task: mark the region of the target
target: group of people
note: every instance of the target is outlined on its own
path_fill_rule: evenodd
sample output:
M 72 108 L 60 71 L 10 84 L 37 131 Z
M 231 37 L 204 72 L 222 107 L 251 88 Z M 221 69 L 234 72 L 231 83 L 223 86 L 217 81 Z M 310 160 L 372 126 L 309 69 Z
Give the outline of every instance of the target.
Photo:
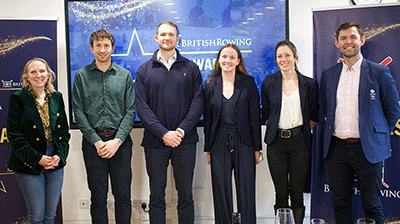
M 238 211 L 241 215 L 242 223 L 256 223 L 255 179 L 256 166 L 262 159 L 261 124 L 266 124 L 265 142 L 267 146 L 267 158 L 276 193 L 275 209 L 292 207 L 296 224 L 303 223 L 305 209 L 303 197 L 310 180 L 312 140 L 312 129 L 320 119 L 320 106 L 323 114 L 324 157 L 327 163 L 335 214 L 336 223 L 352 224 L 351 200 L 354 177 L 358 179 L 365 216 L 383 224 L 384 218 L 379 190 L 382 173 L 382 161 L 390 156 L 390 134 L 400 116 L 399 99 L 395 82 L 388 68 L 363 59 L 360 49 L 365 42 L 361 27 L 355 23 L 344 23 L 337 29 L 335 43 L 343 55 L 343 61 L 323 71 L 319 89 L 317 81 L 301 74 L 297 67 L 297 50 L 292 42 L 285 40 L 277 43 L 274 54 L 280 70 L 265 77 L 261 90 L 261 121 L 260 116 L 260 96 L 253 77 L 247 74 L 241 52 L 237 46 L 228 43 L 219 50 L 213 72 L 203 86 L 201 73 L 197 65 L 179 54 L 176 45 L 180 39 L 177 26 L 171 22 L 163 22 L 158 26 L 155 38 L 159 46 L 153 57 L 137 69 L 135 87 L 129 71 L 115 64 L 110 58 L 116 45 L 112 34 L 105 30 L 94 31 L 90 39 L 90 47 L 95 59 L 91 64 L 80 69 L 75 76 L 73 92 L 73 103 L 76 122 L 83 135 L 82 148 L 91 198 L 90 210 L 93 223 L 108 223 L 107 207 L 108 177 L 111 182 L 111 189 L 115 199 L 115 223 L 131 223 L 131 171 L 132 141 L 130 135 L 136 111 L 144 127 L 142 145 L 145 151 L 146 167 L 150 182 L 150 196 L 149 209 L 150 223 L 166 224 L 166 210 L 165 193 L 168 166 L 171 160 L 178 197 L 178 219 L 181 224 L 194 223 L 194 206 L 192 187 L 198 137 L 196 125 L 204 111 L 205 150 L 211 170 L 215 223 L 223 224 L 232 223 L 233 206 L 232 173 L 235 177 Z M 61 93 L 55 91 L 51 83 L 54 74 L 44 59 L 34 58 L 26 64 L 22 77 L 24 87 L 10 96 L 7 129 L 12 151 L 8 166 L 14 172 L 27 204 L 29 223 L 53 223 L 63 181 L 63 171 L 68 153 L 69 130 Z

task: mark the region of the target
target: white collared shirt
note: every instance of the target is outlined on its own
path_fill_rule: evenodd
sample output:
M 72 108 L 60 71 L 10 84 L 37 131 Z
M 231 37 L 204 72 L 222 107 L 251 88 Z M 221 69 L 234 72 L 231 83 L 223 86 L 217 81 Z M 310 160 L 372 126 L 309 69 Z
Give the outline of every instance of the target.
M 359 138 L 359 92 L 360 74 L 363 57 L 361 56 L 359 60 L 350 68 L 343 62 L 343 66 L 338 85 L 337 92 L 335 119 L 333 134 L 335 136 L 342 139 L 353 138 Z
M 174 54 L 174 55 L 171 56 L 168 60 L 168 61 L 161 56 L 160 51 L 158 51 L 157 54 L 157 59 L 163 63 L 167 68 L 169 71 L 170 69 L 175 61 L 176 61 L 177 55 L 176 50 Z

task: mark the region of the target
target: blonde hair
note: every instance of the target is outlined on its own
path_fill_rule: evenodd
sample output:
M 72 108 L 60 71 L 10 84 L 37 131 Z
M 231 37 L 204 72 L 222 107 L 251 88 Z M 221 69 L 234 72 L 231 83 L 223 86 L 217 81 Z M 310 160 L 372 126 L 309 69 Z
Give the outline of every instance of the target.
M 21 78 L 23 82 L 23 84 L 22 88 L 29 88 L 33 89 L 33 88 L 27 78 L 28 76 L 28 67 L 32 62 L 37 61 L 44 63 L 46 67 L 46 70 L 49 75 L 48 79 L 46 83 L 45 88 L 46 89 L 51 93 L 55 93 L 55 89 L 52 83 L 55 79 L 55 74 L 51 69 L 47 62 L 44 59 L 40 58 L 33 58 L 27 62 L 24 68 L 24 70 Z

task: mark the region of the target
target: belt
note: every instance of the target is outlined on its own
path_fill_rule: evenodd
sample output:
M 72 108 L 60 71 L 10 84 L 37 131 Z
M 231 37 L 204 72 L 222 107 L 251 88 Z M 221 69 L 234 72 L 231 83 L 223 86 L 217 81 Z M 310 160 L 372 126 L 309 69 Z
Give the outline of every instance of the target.
M 340 140 L 345 141 L 349 143 L 355 143 L 360 142 L 360 138 L 348 138 L 344 139 L 338 138 Z
M 108 137 L 110 137 L 116 134 L 117 131 L 114 129 L 109 128 L 111 129 L 97 130 L 96 129 L 97 134 L 101 136 Z
M 299 126 L 291 129 L 278 129 L 277 133 L 279 137 L 284 138 L 290 138 L 290 137 L 298 134 L 303 132 L 303 126 Z

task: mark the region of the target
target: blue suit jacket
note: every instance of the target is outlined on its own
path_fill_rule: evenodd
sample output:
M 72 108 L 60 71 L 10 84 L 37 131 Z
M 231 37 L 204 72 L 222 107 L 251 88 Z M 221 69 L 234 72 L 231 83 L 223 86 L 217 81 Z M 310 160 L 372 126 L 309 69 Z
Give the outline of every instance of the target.
M 235 103 L 235 116 L 234 120 L 238 128 L 241 139 L 247 145 L 257 151 L 261 151 L 261 136 L 260 113 L 260 97 L 253 77 L 248 75 L 237 73 L 235 77 L 235 81 L 234 88 L 235 94 L 232 96 Z M 205 144 L 205 151 L 210 151 L 214 142 L 216 135 L 222 107 L 222 76 L 218 76 L 213 78 L 210 82 L 205 84 L 205 101 L 204 122 Z
M 264 143 L 269 144 L 272 142 L 276 135 L 278 128 L 281 110 L 282 94 L 282 73 L 279 71 L 266 77 L 263 82 L 261 90 L 262 104 L 262 119 L 263 125 L 268 120 Z M 303 120 L 304 135 L 307 146 L 311 151 L 312 136 L 310 126 L 310 120 L 317 122 L 319 121 L 319 117 L 318 113 L 319 109 L 319 101 L 318 84 L 316 80 L 304 76 L 298 72 L 299 86 L 299 90 Z
M 394 127 L 400 116 L 400 110 L 398 93 L 396 87 L 396 83 L 392 76 L 388 67 L 363 59 L 361 67 L 359 90 L 359 131 L 361 144 L 365 155 L 369 162 L 374 163 L 382 161 L 391 156 L 390 143 L 390 134 Z M 320 83 L 320 90 L 322 111 L 326 121 L 323 129 L 324 133 L 323 137 L 324 159 L 328 154 L 335 121 L 336 101 L 338 84 L 343 65 L 343 63 L 339 63 L 323 71 Z

